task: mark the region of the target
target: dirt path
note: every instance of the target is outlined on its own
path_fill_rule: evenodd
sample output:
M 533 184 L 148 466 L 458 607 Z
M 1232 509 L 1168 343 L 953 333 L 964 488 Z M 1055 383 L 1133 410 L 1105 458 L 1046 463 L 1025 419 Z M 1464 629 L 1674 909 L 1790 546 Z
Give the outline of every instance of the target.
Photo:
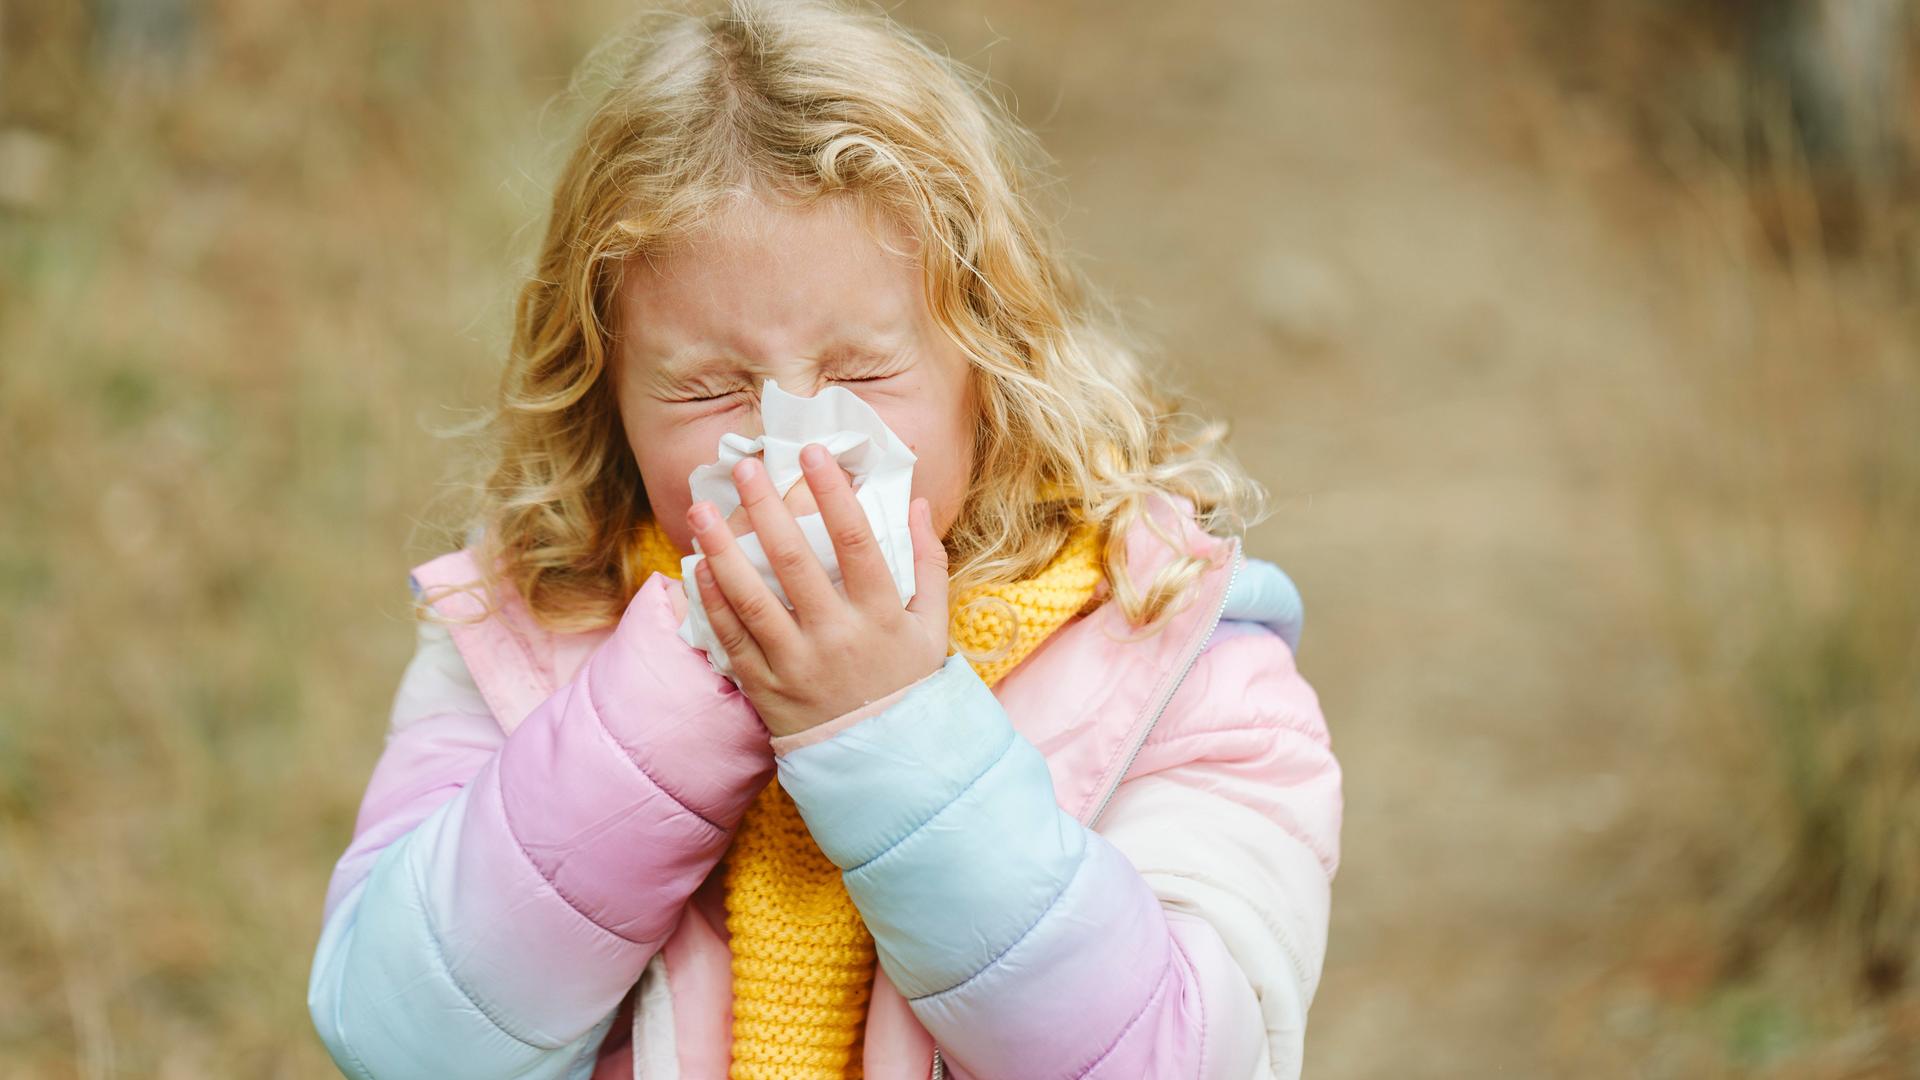
M 1418 3 L 1132 4 L 1123 19 L 1089 10 L 1049 28 L 1026 6 L 986 18 L 1019 33 L 987 54 L 1058 157 L 1077 209 L 1068 226 L 1107 284 L 1182 363 L 1200 400 L 1230 415 L 1240 455 L 1276 493 L 1276 515 L 1254 533 L 1253 550 L 1283 563 L 1303 584 L 1309 615 L 1302 665 L 1321 691 L 1348 777 L 1348 809 L 1332 946 L 1309 1041 L 1309 1076 L 1330 1078 L 1565 1074 L 1570 1046 L 1585 1043 L 1590 1022 L 1581 992 L 1609 963 L 1586 931 L 1624 904 L 1599 855 L 1617 847 L 1636 792 L 1628 768 L 1649 737 L 1631 704 L 1645 682 L 1627 625 L 1635 605 L 1628 509 L 1579 445 L 1597 420 L 1585 403 L 1647 335 L 1633 265 L 1582 199 L 1509 165 L 1484 117 L 1501 108 L 1501 80 L 1483 75 L 1438 12 Z M 949 14 L 935 24 L 963 56 L 980 27 Z M 1088 33 L 1094 23 L 1128 26 L 1124 41 Z M 1049 58 L 1076 53 L 1064 76 Z

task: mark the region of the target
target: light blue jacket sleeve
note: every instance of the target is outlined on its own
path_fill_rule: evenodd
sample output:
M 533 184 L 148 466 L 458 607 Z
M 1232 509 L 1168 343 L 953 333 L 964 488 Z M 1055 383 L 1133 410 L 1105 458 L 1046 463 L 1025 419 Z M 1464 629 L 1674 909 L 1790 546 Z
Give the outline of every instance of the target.
M 1135 1065 L 1100 1067 L 1107 1059 L 1139 1061 L 1121 1043 L 1156 1038 L 1155 1054 L 1199 1056 L 1201 1014 L 1190 1001 L 1191 973 L 1154 895 L 1123 854 L 1057 806 L 1044 757 L 1011 724 L 1003 708 L 963 658 L 955 656 L 883 712 L 778 758 L 779 777 L 824 853 L 842 870 L 847 889 L 871 931 L 884 969 L 929 1032 L 972 1076 L 1032 1078 L 1127 1074 Z M 1155 1068 L 1151 1075 L 1196 1075 Z
M 424 879 L 435 875 L 435 853 L 450 850 L 458 840 L 445 834 L 459 829 L 462 805 L 471 793 L 464 791 L 381 854 L 370 875 L 334 908 L 318 943 L 308 997 L 318 1033 L 343 1074 L 358 1080 L 461 1077 L 510 1077 L 537 1080 L 586 1080 L 594 1068 L 597 1050 L 612 1023 L 612 1014 L 571 1043 L 541 1045 L 516 1035 L 476 1003 L 471 991 L 458 983 L 443 952 L 447 945 L 434 925 Z M 376 987 L 394 988 L 385 1000 L 358 996 Z

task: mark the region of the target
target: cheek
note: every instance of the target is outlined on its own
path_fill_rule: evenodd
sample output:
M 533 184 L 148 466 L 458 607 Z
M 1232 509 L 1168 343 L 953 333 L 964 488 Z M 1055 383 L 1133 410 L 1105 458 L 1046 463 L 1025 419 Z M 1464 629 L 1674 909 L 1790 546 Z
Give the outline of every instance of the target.
M 690 423 L 675 423 L 671 418 L 651 415 L 644 410 L 636 410 L 633 423 L 627 425 L 627 438 L 640 471 L 648 505 L 655 518 L 682 552 L 692 551 L 691 532 L 685 520 L 692 501 L 687 479 L 692 470 L 713 460 L 720 435 L 734 427 L 724 421 L 716 426 L 704 420 Z
M 969 418 L 965 414 L 954 415 L 943 412 L 937 416 L 921 412 L 896 424 L 894 417 L 884 417 L 917 457 L 913 483 L 913 496 L 928 498 L 936 526 L 942 533 L 957 518 L 966 494 L 972 466 L 973 432 Z

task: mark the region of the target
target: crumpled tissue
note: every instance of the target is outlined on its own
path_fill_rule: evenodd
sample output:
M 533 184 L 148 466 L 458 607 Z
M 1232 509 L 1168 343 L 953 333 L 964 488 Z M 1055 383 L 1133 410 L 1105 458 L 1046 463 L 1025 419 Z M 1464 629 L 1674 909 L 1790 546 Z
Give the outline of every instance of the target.
M 820 443 L 849 474 L 904 606 L 915 593 L 912 537 L 908 517 L 915 456 L 866 402 L 845 387 L 832 386 L 809 398 L 781 390 L 773 380 L 765 380 L 759 401 L 764 435 L 751 438 L 733 432 L 721 436 L 715 461 L 694 469 L 688 478 L 694 501 L 711 501 L 724 519 L 740 507 L 739 495 L 730 475 L 735 464 L 758 454 L 776 491 L 783 497 L 795 483 L 804 481 L 798 454 L 808 443 Z M 705 652 L 714 670 L 739 684 L 725 651 L 716 639 L 700 597 L 694 568 L 707 556 L 697 551 L 683 558 L 680 571 L 689 609 L 678 630 L 681 640 Z M 837 558 L 822 515 L 815 513 L 795 518 L 799 528 L 836 588 L 845 594 Z M 750 533 L 736 538 L 745 556 L 782 604 L 792 607 L 757 536 Z

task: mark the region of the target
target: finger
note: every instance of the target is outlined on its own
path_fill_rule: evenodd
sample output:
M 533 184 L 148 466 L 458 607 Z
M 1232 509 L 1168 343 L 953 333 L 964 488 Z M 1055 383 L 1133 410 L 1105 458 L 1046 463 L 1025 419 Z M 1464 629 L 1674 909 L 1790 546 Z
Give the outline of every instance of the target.
M 899 611 L 899 592 L 868 517 L 847 476 L 823 446 L 813 444 L 803 448 L 800 457 L 805 478 L 815 498 L 832 541 L 850 601 L 864 609 L 878 611 Z
M 907 609 L 911 613 L 935 622 L 940 635 L 944 640 L 949 617 L 948 604 L 948 561 L 946 549 L 932 522 L 929 502 L 923 497 L 911 503 L 909 519 L 914 548 L 915 594 Z
M 688 518 L 713 576 L 732 611 L 750 634 L 763 656 L 790 650 L 798 641 L 798 629 L 791 616 L 755 570 L 712 503 L 700 502 L 689 509 Z
M 695 572 L 702 605 L 715 638 L 725 653 L 736 675 L 751 670 L 765 669 L 765 660 L 752 636 L 730 606 L 714 578 L 709 560 L 702 560 L 696 566 Z
M 746 511 L 770 565 L 792 604 L 798 620 L 804 625 L 842 607 L 844 602 L 833 588 L 830 579 L 760 461 L 748 457 L 734 467 L 732 475 Z

